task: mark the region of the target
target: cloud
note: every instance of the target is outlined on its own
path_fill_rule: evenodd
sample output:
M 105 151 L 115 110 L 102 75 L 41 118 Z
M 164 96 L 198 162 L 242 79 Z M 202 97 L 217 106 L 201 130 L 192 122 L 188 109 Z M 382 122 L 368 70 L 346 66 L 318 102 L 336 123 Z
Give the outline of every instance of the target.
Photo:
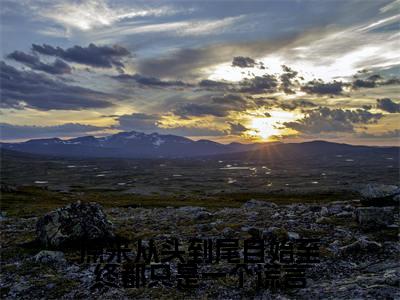
M 358 134 L 357 135 L 358 138 L 373 139 L 381 139 L 396 138 L 396 139 L 400 138 L 400 130 L 398 129 L 394 129 L 396 130 L 393 130 L 381 133 L 375 134 L 366 132 L 362 132 Z
M 281 90 L 287 94 L 293 94 L 296 92 L 292 89 L 296 86 L 294 80 L 298 74 L 298 72 L 293 70 L 287 66 L 282 64 L 282 68 L 284 72 L 280 76 L 280 80 L 281 82 L 280 86 L 280 90 Z
M 363 88 L 375 88 L 380 86 L 391 85 L 399 85 L 400 83 L 400 78 L 394 77 L 387 79 L 383 78 L 380 74 L 374 74 L 364 79 L 360 79 L 358 78 L 352 82 L 352 86 L 354 89 Z
M 112 127 L 115 129 L 119 129 L 127 131 L 133 130 L 140 131 L 148 133 L 155 132 L 162 134 L 172 134 L 186 136 L 222 136 L 226 134 L 225 130 L 220 129 L 216 128 L 210 128 L 210 126 L 204 126 L 208 124 L 198 124 L 200 123 L 189 125 L 173 124 L 166 127 L 162 124 L 162 116 L 156 114 L 134 113 L 133 114 L 121 115 L 116 118 L 117 124 Z
M 67 74 L 71 73 L 71 68 L 68 64 L 61 60 L 57 59 L 51 64 L 47 64 L 42 62 L 38 56 L 31 55 L 20 51 L 15 51 L 6 56 L 8 59 L 12 59 L 29 67 L 34 70 L 43 71 L 47 73 L 55 75 L 62 74 Z
M 105 129 L 105 127 L 101 127 L 90 125 L 75 123 L 67 123 L 59 125 L 49 126 L 36 126 L 20 125 L 16 125 L 5 123 L 0 123 L 0 138 L 3 140 L 8 140 L 21 139 L 32 138 L 55 137 L 67 137 L 78 136 L 89 133 L 97 132 Z
M 304 34 L 291 45 L 276 55 L 282 56 L 282 61 L 295 67 L 307 66 L 310 72 L 327 81 L 337 78 L 343 78 L 350 77 L 359 70 L 364 69 L 385 70 L 399 65 L 399 57 L 397 41 L 398 39 L 396 28 L 400 17 L 397 15 L 389 18 L 375 15 L 374 18 L 365 17 L 352 25 L 340 27 L 334 22 L 329 26 L 309 31 L 304 31 Z
M 256 66 L 256 61 L 253 59 L 249 57 L 238 56 L 233 58 L 232 65 L 234 67 L 247 68 L 251 68 Z
M 384 98 L 382 99 L 377 99 L 377 108 L 390 113 L 400 113 L 400 103 L 396 103 L 390 99 L 388 98 Z
M 247 128 L 243 125 L 239 123 L 228 122 L 229 126 L 230 124 L 230 128 L 229 130 L 231 135 L 240 135 L 249 130 L 248 128 Z
M 118 80 L 122 82 L 132 82 L 132 81 L 144 86 L 163 87 L 189 87 L 193 85 L 178 80 L 172 81 L 164 81 L 154 77 L 149 77 L 138 74 L 131 75 L 129 74 L 120 74 L 116 76 L 112 76 L 112 78 Z
M 378 82 L 383 78 L 378 74 L 374 75 L 369 76 L 367 79 L 356 79 L 352 84 L 353 88 L 373 88 L 377 86 L 378 84 Z
M 118 68 L 125 68 L 122 59 L 131 55 L 129 50 L 119 45 L 107 46 L 97 46 L 91 43 L 88 47 L 75 46 L 64 50 L 64 49 L 46 44 L 40 45 L 32 44 L 32 50 L 37 53 L 44 55 L 59 57 L 67 61 L 100 68 L 111 68 L 114 66 Z
M 205 116 L 209 115 L 219 117 L 224 117 L 228 115 L 229 111 L 228 109 L 227 109 L 223 106 L 211 104 L 186 103 L 181 105 L 176 109 L 174 110 L 174 114 L 175 114 L 182 117 L 195 116 Z
M 255 106 L 255 104 L 251 98 L 240 95 L 234 94 L 227 94 L 225 95 L 207 95 L 196 98 L 196 102 L 192 102 L 180 104 L 174 109 L 173 113 L 181 117 L 186 118 L 192 116 L 200 117 L 201 116 L 207 116 L 224 117 L 228 116 L 230 112 L 237 111 L 244 111 L 249 108 Z
M 293 42 L 294 37 L 291 35 L 290 37 L 268 40 L 257 41 L 249 43 L 240 42 L 232 43 L 216 44 L 204 47 L 196 48 L 184 48 L 176 51 L 172 51 L 160 57 L 144 59 L 138 62 L 137 67 L 138 72 L 147 76 L 153 76 L 161 78 L 175 78 L 185 80 L 204 79 L 204 74 L 210 73 L 210 67 L 231 61 L 237 54 L 255 56 L 266 55 L 282 48 Z
M 362 124 L 362 125 L 375 123 L 384 116 L 379 113 L 372 113 L 367 110 L 361 109 L 354 110 L 332 109 L 325 107 L 320 107 L 317 109 L 307 112 L 304 118 L 294 122 L 287 122 L 283 124 L 288 128 L 290 128 L 302 133 L 309 134 L 317 134 L 329 132 L 354 132 L 354 128 L 355 124 Z
M 194 36 L 199 35 L 208 35 L 217 34 L 230 29 L 237 23 L 245 18 L 245 16 L 236 16 L 232 17 L 229 17 L 218 20 L 211 20 L 213 19 L 205 20 L 188 22 L 186 26 L 177 31 L 177 34 L 186 36 L 190 35 Z
M 299 99 L 300 100 L 287 101 L 279 104 L 279 107 L 285 110 L 289 110 L 290 111 L 294 110 L 298 108 L 307 108 L 316 107 L 317 105 L 309 100 Z
M 73 28 L 85 31 L 91 30 L 97 28 L 108 27 L 124 20 L 132 19 L 140 17 L 153 16 L 162 16 L 174 14 L 178 12 L 172 8 L 167 6 L 149 7 L 129 7 L 112 5 L 112 7 L 108 5 L 106 1 L 100 0 L 88 0 L 90 1 L 76 2 L 71 3 L 63 1 L 52 3 L 54 2 L 48 3 L 46 8 L 42 8 L 39 13 L 42 16 L 52 20 L 62 25 L 67 28 Z
M 149 131 L 156 131 L 160 128 L 157 125 L 160 119 L 160 116 L 155 114 L 133 113 L 128 115 L 122 115 L 117 117 L 118 125 L 115 126 L 116 128 L 124 130 L 135 130 L 148 132 Z
M 232 89 L 233 85 L 232 84 L 227 82 L 217 81 L 206 79 L 202 79 L 198 84 L 200 88 L 203 88 L 209 90 L 217 90 L 222 91 Z
M 156 132 L 163 134 L 171 134 L 183 136 L 190 136 L 194 137 L 198 136 L 202 137 L 206 136 L 215 137 L 224 136 L 228 133 L 225 130 L 214 128 L 195 126 L 174 126 L 176 127 L 166 128 L 161 128 Z
M 0 89 L 1 101 L 0 106 L 3 108 L 9 108 L 22 109 L 26 107 L 42 110 L 78 110 L 92 108 L 104 108 L 114 106 L 111 102 L 114 97 L 108 94 L 77 86 L 67 84 L 61 81 L 51 79 L 43 74 L 36 73 L 31 71 L 21 71 L 1 61 L 0 66 L 1 91 Z
M 273 75 L 265 74 L 267 75 L 260 76 L 256 76 L 250 79 L 247 79 L 247 78 L 240 82 L 240 91 L 243 92 L 258 94 L 263 93 L 271 93 L 276 92 L 277 86 L 278 86 L 278 82 L 275 76 Z
M 339 95 L 343 92 L 343 88 L 346 84 L 342 82 L 338 81 L 334 81 L 332 82 L 326 83 L 321 80 L 312 80 L 307 83 L 301 87 L 301 90 L 307 93 L 312 94 L 325 95 L 323 94 L 335 95 Z

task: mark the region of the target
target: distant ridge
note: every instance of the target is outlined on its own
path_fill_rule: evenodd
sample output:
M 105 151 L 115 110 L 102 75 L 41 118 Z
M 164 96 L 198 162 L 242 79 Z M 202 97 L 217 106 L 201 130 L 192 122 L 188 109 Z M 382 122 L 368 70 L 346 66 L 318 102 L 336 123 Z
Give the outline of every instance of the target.
M 163 135 L 156 133 L 148 134 L 131 130 L 130 132 L 122 132 L 112 135 L 104 137 L 85 136 L 64 140 L 59 138 L 35 139 L 19 143 L 0 143 L 1 148 L 9 150 L 34 154 L 71 157 L 82 157 L 139 158 L 170 158 L 193 157 L 215 155 L 235 155 L 248 152 L 258 155 L 269 155 L 268 153 L 276 152 L 275 155 L 281 154 L 287 156 L 302 156 L 312 154 L 321 154 L 342 151 L 350 152 L 365 151 L 381 151 L 378 149 L 391 149 L 398 152 L 399 147 L 392 147 L 382 148 L 378 147 L 358 146 L 321 141 L 315 141 L 300 143 L 292 143 L 288 144 L 280 143 L 267 143 L 241 144 L 236 142 L 228 144 L 222 144 L 208 140 L 202 140 L 194 141 L 185 137 L 174 135 Z

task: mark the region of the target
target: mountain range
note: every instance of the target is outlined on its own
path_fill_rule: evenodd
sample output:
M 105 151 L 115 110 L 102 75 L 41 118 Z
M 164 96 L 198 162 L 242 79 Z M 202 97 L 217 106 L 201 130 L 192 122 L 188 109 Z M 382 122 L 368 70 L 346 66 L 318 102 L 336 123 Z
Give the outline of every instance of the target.
M 313 154 L 332 152 L 338 153 L 338 151 L 353 152 L 389 151 L 395 154 L 398 153 L 398 147 L 383 148 L 376 147 L 356 146 L 319 141 L 307 142 L 294 144 L 272 143 L 264 143 L 244 144 L 238 143 L 222 144 L 208 140 L 201 140 L 195 141 L 185 137 L 173 135 L 163 135 L 156 133 L 149 134 L 133 131 L 129 131 L 103 137 L 86 136 L 64 140 L 59 138 L 39 139 L 35 139 L 17 143 L 0 143 L 1 148 L 4 149 L 28 153 L 37 154 L 58 156 L 98 158 L 100 157 L 121 158 L 171 158 L 190 157 L 214 155 L 233 155 L 244 152 L 254 152 L 263 153 L 269 150 L 286 155 Z

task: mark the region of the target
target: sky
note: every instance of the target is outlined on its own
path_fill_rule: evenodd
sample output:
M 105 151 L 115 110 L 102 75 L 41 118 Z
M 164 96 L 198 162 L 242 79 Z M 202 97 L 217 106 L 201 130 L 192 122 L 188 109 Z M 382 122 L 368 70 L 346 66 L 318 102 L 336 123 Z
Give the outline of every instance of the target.
M 87 135 L 102 136 L 124 131 L 182 135 L 194 139 L 208 139 L 223 143 L 236 142 L 248 143 L 273 141 L 294 142 L 317 140 L 382 146 L 400 145 L 400 50 L 400 0 L 342 0 L 316 1 L 306 0 L 254 1 L 130 1 L 0 0 L 0 71 L 1 75 L 0 136 L 2 141 L 22 141 L 35 138 L 68 138 Z

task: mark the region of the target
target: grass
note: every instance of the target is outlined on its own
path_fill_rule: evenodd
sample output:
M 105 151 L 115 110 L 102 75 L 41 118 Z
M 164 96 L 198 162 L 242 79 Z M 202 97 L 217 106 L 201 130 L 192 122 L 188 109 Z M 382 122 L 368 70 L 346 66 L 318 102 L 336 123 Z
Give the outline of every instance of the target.
M 308 203 L 320 203 L 338 200 L 352 199 L 356 196 L 350 193 L 345 194 L 337 193 L 284 194 L 285 193 L 222 193 L 209 196 L 201 196 L 193 194 L 185 197 L 178 195 L 164 196 L 166 195 L 148 195 L 126 194 L 116 191 L 84 191 L 72 193 L 63 193 L 51 191 L 38 187 L 22 187 L 16 192 L 6 192 L 1 194 L 1 211 L 6 212 L 7 216 L 24 217 L 29 217 L 41 215 L 47 212 L 79 200 L 85 202 L 97 202 L 106 208 L 115 207 L 143 207 L 147 208 L 156 207 L 161 207 L 202 206 L 211 209 L 215 209 L 227 207 L 240 207 L 247 201 L 251 199 L 265 200 L 279 204 Z

